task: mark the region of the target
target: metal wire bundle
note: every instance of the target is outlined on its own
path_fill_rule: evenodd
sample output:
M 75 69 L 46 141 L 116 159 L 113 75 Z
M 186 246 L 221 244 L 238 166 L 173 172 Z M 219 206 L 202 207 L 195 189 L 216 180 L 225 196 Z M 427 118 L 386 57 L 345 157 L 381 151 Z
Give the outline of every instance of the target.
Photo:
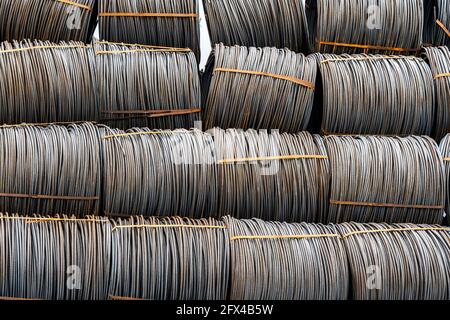
M 425 54 L 432 70 L 436 95 L 436 116 L 434 128 L 434 135 L 439 141 L 445 134 L 450 133 L 450 112 L 449 108 L 450 94 L 450 51 L 448 47 L 430 47 L 425 49 Z
M 218 211 L 220 217 L 230 214 L 237 218 L 259 218 L 267 220 L 294 222 L 324 222 L 328 207 L 330 174 L 326 151 L 321 138 L 305 132 L 294 134 L 281 134 L 275 131 L 270 134 L 264 131 L 258 132 L 253 130 L 243 131 L 231 129 L 226 131 L 215 129 L 212 133 L 214 137 L 218 161 L 217 176 L 217 186 L 219 206 Z
M 203 91 L 209 94 L 203 98 L 205 128 L 211 128 L 218 126 L 224 128 L 280 129 L 285 132 L 298 132 L 306 129 L 309 123 L 313 105 L 314 91 L 317 69 L 314 58 L 295 53 L 291 51 L 273 48 L 237 47 L 239 46 L 229 47 L 219 44 L 210 56 L 202 82 Z
M 0 41 L 8 41 L 30 39 L 35 39 L 46 40 L 55 42 L 72 40 L 77 41 L 90 42 L 96 25 L 97 11 L 97 7 L 96 0 L 0 0 Z
M 444 172 L 446 196 L 446 215 L 447 225 L 449 225 L 450 221 L 449 217 L 450 211 L 450 134 L 448 134 L 441 140 L 439 148 L 441 153 L 443 157 L 444 165 Z
M 372 53 L 395 54 L 418 54 L 422 45 L 424 18 L 424 9 L 423 0 L 361 0 L 357 1 L 351 0 L 306 0 L 306 6 L 314 9 L 308 11 L 309 15 L 317 15 L 310 18 L 316 41 L 316 51 L 326 53 Z
M 424 60 L 416 57 L 408 57 L 373 55 L 324 55 L 318 54 L 319 68 L 322 76 L 323 90 L 323 96 L 322 131 L 327 134 L 383 134 L 387 135 L 410 134 L 431 134 L 435 120 L 434 89 L 432 72 Z
M 98 118 L 97 97 L 95 87 L 95 71 L 93 51 L 85 45 L 79 42 L 62 42 L 58 44 L 39 41 L 25 41 L 21 42 L 6 42 L 0 43 L 0 101 L 0 123 L 15 124 L 26 122 L 33 123 L 88 121 L 94 121 Z
M 158 216 L 175 215 L 198 218 L 215 216 L 217 204 L 216 177 L 215 168 L 212 162 L 205 161 L 211 156 L 209 152 L 213 143 L 212 137 L 197 130 L 191 132 L 186 130 L 168 131 L 151 131 L 147 129 L 133 129 L 126 133 L 119 130 L 111 130 L 103 140 L 104 173 L 103 178 L 103 193 L 105 214 L 112 216 L 131 216 L 135 215 Z
M 436 144 L 431 138 L 411 136 L 406 138 L 394 137 L 363 136 L 355 137 L 341 137 L 329 136 L 324 139 L 330 162 L 330 169 L 332 173 L 328 221 L 335 223 L 352 221 L 358 222 L 416 223 L 439 224 L 443 222 L 445 198 L 445 182 L 442 159 Z
M 50 218 L 43 216 L 21 217 L 14 215 L 0 214 L 0 293 L 1 299 L 65 300 L 103 300 L 108 297 L 110 270 L 111 248 L 111 225 L 109 221 L 99 218 L 90 217 L 83 220 L 65 216 Z
M 308 224 L 291 224 L 276 222 L 264 222 L 260 220 L 238 220 L 228 217 L 224 219 L 228 230 L 231 243 L 230 248 L 231 269 L 230 296 L 232 300 L 343 300 L 348 298 L 349 278 L 347 259 L 344 246 L 334 226 L 328 226 Z
M 344 239 L 352 281 L 352 299 L 361 300 L 446 300 L 450 299 L 450 240 L 449 235 L 450 229 L 446 229 L 436 226 L 401 224 L 397 225 L 377 224 L 367 224 L 348 223 L 337 226 Z
M 126 133 L 119 130 L 112 130 L 110 135 L 104 137 L 104 158 L 105 162 L 104 185 L 105 213 L 112 216 L 145 215 L 154 216 L 177 215 L 194 218 L 209 217 L 220 217 L 231 213 L 236 217 L 255 217 L 288 221 L 323 221 L 327 208 L 329 181 L 329 173 L 325 150 L 320 138 L 304 133 L 294 135 L 251 131 L 245 132 L 234 130 L 225 131 L 217 129 L 210 133 L 203 133 L 197 130 L 191 131 L 151 131 L 147 129 L 134 129 Z
M 450 46 L 450 0 L 428 0 L 424 1 L 425 9 L 425 22 L 424 39 L 424 43 L 428 45 L 441 46 Z
M 98 214 L 99 210 L 101 186 L 101 174 L 100 133 L 96 126 L 87 123 L 80 125 L 60 126 L 54 125 L 43 127 L 28 125 L 4 127 L 0 127 L 0 212 L 17 212 L 21 214 L 68 214 L 81 216 Z
M 309 34 L 304 1 L 274 0 L 262 0 L 258 1 L 248 0 L 208 0 L 204 2 L 206 18 L 211 39 L 213 44 L 222 43 L 226 45 L 237 45 L 259 47 L 267 47 L 288 48 L 294 51 L 308 53 L 312 50 L 312 46 L 309 40 Z
M 147 127 L 161 129 L 193 128 L 196 121 L 200 121 L 201 102 L 200 83 L 197 64 L 193 53 L 188 49 L 158 48 L 146 46 L 118 44 L 100 42 L 95 45 L 96 56 L 97 80 L 101 110 L 104 120 L 111 126 L 125 129 L 135 127 Z
M 116 42 L 135 43 L 147 45 L 176 47 L 179 48 L 191 48 L 199 61 L 200 57 L 200 47 L 199 2 L 196 0 L 99 0 L 99 30 L 101 39 Z
M 192 220 L 174 217 L 161 219 L 153 218 L 132 218 L 125 221 L 119 220 L 114 225 L 112 233 L 112 254 L 111 283 L 110 292 L 113 299 L 184 300 L 225 300 L 227 296 L 229 273 L 229 241 L 223 223 L 212 219 Z

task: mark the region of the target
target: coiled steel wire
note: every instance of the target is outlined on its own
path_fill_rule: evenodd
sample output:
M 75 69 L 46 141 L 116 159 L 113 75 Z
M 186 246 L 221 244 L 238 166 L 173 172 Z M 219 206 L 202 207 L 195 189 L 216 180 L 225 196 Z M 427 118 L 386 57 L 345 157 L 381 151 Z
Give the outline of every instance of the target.
M 238 220 L 228 217 L 224 220 L 227 227 L 231 243 L 230 248 L 231 269 L 230 296 L 231 300 L 343 300 L 348 298 L 349 276 L 345 249 L 334 226 L 328 226 L 308 224 L 290 224 L 275 222 L 264 222 L 260 220 Z
M 164 48 L 158 48 L 146 46 L 118 44 L 100 42 L 95 44 L 97 85 L 103 122 L 115 127 L 126 129 L 134 127 L 148 127 L 158 129 L 171 129 L 184 128 L 189 129 L 195 127 L 195 121 L 200 121 L 201 102 L 200 83 L 197 64 L 193 53 L 188 49 Z
M 29 125 L 0 127 L 0 212 L 16 212 L 22 214 L 66 214 L 82 216 L 99 214 L 101 184 L 101 174 L 100 131 L 96 126 L 87 123 L 79 125 L 60 126 L 54 125 L 44 127 Z
M 424 14 L 423 0 L 401 0 L 397 1 L 385 0 L 362 0 L 358 1 L 350 0 L 306 0 L 306 6 L 311 9 L 307 10 L 311 25 L 312 35 L 316 42 L 316 52 L 341 54 L 346 53 L 351 54 L 358 53 L 407 54 L 418 54 L 422 45 L 423 36 Z
M 261 0 L 257 1 L 249 0 L 206 0 L 204 3 L 206 18 L 211 38 L 213 44 L 223 43 L 230 46 L 237 45 L 259 47 L 269 47 L 286 48 L 298 52 L 308 53 L 312 50 L 312 46 L 309 40 L 309 34 L 304 1 L 274 0 Z
M 429 67 L 423 59 L 412 57 L 384 56 L 380 55 L 341 55 L 317 54 L 323 86 L 322 132 L 326 134 L 383 134 L 387 135 L 422 134 L 431 135 L 435 118 L 433 75 Z
M 73 217 L 59 216 L 52 218 L 41 216 L 20 217 L 16 215 L 0 214 L 0 299 L 65 300 L 103 300 L 108 297 L 108 293 L 111 273 L 110 269 L 111 257 L 111 225 L 109 221 L 99 218 L 90 217 L 78 220 Z
M 351 298 L 359 300 L 450 300 L 450 240 L 449 236 L 450 230 L 435 226 L 402 224 L 398 225 L 345 223 L 337 227 L 343 237 L 347 254 L 349 266 L 351 272 L 352 292 Z
M 200 43 L 199 6 L 198 0 L 99 0 L 99 30 L 101 39 L 116 42 L 134 43 L 147 45 L 175 47 L 182 48 L 191 48 L 195 54 L 198 60 L 200 60 Z
M 439 224 L 443 222 L 445 198 L 445 184 L 443 162 L 436 143 L 431 138 L 413 136 L 405 138 L 397 137 L 383 137 L 373 136 L 345 137 L 327 136 L 324 141 L 330 161 L 331 180 L 330 203 L 328 221 L 336 223 L 352 221 L 357 222 L 419 223 Z
M 428 0 L 424 1 L 425 9 L 425 21 L 424 40 L 424 44 L 428 45 L 441 46 L 450 46 L 450 0 Z
M 448 134 L 441 140 L 439 148 L 443 158 L 444 164 L 444 174 L 446 189 L 445 187 L 446 192 L 445 197 L 446 195 L 446 225 L 450 225 L 450 221 L 449 217 L 450 211 L 450 134 Z
M 433 134 L 437 140 L 440 140 L 445 134 L 450 133 L 450 111 L 448 107 L 450 99 L 450 51 L 448 47 L 430 47 L 425 49 L 425 54 L 432 70 L 436 95 L 436 114 Z
M 329 178 L 328 164 L 324 147 L 320 139 L 307 133 L 300 133 L 295 135 L 250 131 L 229 130 L 225 131 L 217 129 L 209 133 L 198 131 L 151 131 L 147 129 L 134 129 L 127 132 L 112 130 L 104 139 L 104 194 L 105 213 L 112 216 L 145 215 L 161 216 L 174 214 L 193 218 L 210 217 L 219 217 L 231 213 L 236 217 L 255 217 L 285 221 L 303 221 L 314 222 L 324 220 L 327 209 Z
M 317 68 L 314 58 L 295 53 L 291 51 L 272 48 L 238 47 L 240 46 L 229 47 L 219 44 L 215 48 L 208 61 L 205 74 L 202 79 L 202 87 L 205 94 L 203 100 L 204 111 L 203 112 L 204 126 L 209 129 L 218 126 L 224 129 L 228 128 L 259 129 L 279 129 L 284 132 L 298 132 L 306 129 L 309 123 L 313 105 L 315 84 Z
M 0 124 L 36 123 L 90 121 L 96 121 L 98 117 L 97 96 L 95 88 L 95 71 L 93 50 L 80 42 L 62 42 L 58 44 L 38 41 L 9 42 L 0 43 L 0 105 Z
M 0 3 L 0 41 L 8 41 L 30 39 L 48 40 L 53 42 L 66 41 L 75 41 L 90 42 L 96 25 L 97 13 L 97 0 L 2 0 Z
M 212 219 L 192 220 L 173 217 L 175 218 L 132 218 L 128 220 L 118 220 L 114 225 L 112 233 L 112 259 L 110 295 L 114 299 L 187 300 L 225 300 L 227 295 L 229 276 L 229 241 L 223 223 Z

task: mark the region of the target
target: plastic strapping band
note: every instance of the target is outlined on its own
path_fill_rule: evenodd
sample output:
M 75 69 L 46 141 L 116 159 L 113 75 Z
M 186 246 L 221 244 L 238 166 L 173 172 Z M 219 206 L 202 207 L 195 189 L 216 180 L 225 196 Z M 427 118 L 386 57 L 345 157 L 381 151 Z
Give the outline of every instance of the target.
M 198 18 L 198 14 L 194 13 L 143 13 L 121 12 L 114 12 L 116 13 L 108 12 L 103 12 L 98 14 L 99 17 L 153 17 L 174 18 Z
M 0 301 L 42 301 L 42 299 L 25 298 L 8 297 L 6 297 L 2 296 L 1 298 L 0 296 Z
M 117 115 L 139 115 L 154 118 L 172 116 L 183 115 L 187 115 L 201 112 L 201 109 L 197 108 L 192 108 L 190 109 L 186 109 L 164 110 L 102 110 L 101 112 L 103 113 Z M 120 121 L 120 118 L 116 119 Z M 115 120 L 114 118 L 109 120 Z
M 96 122 L 77 121 L 75 122 L 63 122 L 43 123 L 27 123 L 12 125 L 1 125 L 0 128 L 12 128 L 23 127 L 42 126 L 61 125 L 81 124 L 91 123 L 92 124 L 96 124 Z
M 95 201 L 100 199 L 101 198 L 97 196 L 93 197 L 84 196 L 86 197 L 66 196 L 61 196 L 39 195 L 17 194 L 4 193 L 0 193 L 0 198 L 27 198 L 32 199 L 53 200 L 66 200 L 71 201 L 69 200 L 80 201 Z
M 371 45 L 354 44 L 344 43 L 332 42 L 322 41 L 318 41 L 319 45 L 323 45 L 336 46 L 345 47 L 358 48 L 368 50 L 382 50 L 386 51 L 407 52 L 418 52 L 422 49 L 408 49 L 392 47 L 387 47 Z
M 450 232 L 450 228 L 434 227 L 416 227 L 414 228 L 400 228 L 386 229 L 366 230 L 362 230 L 358 231 L 350 232 L 346 234 L 342 235 L 342 238 L 347 238 L 351 236 L 363 234 L 381 233 L 396 232 L 401 232 L 422 231 L 441 231 Z
M 362 202 L 342 201 L 330 200 L 330 204 L 333 205 L 354 206 L 378 207 L 395 208 L 399 208 L 420 209 L 434 209 L 438 210 L 443 209 L 446 207 L 439 205 L 408 205 L 396 204 L 378 203 Z
M 149 49 L 139 49 L 119 50 L 109 50 L 111 51 L 104 50 L 96 51 L 95 54 L 97 55 L 118 54 L 137 53 L 154 52 L 152 53 L 173 52 L 191 52 L 191 50 L 186 48 L 156 48 L 152 49 L 148 48 Z
M 23 48 L 8 49 L 4 50 L 0 50 L 0 54 L 7 53 L 22 52 L 31 50 L 50 49 L 55 49 L 53 48 L 60 49 L 65 49 L 84 48 L 90 48 L 90 46 L 88 45 L 43 45 L 41 46 L 35 46 Z
M 434 76 L 434 79 L 437 79 L 446 77 L 450 77 L 450 73 L 441 73 L 443 74 L 438 74 Z
M 449 38 L 450 36 L 450 30 L 448 30 L 446 26 L 439 20 L 436 20 L 436 24 L 446 33 Z
M 109 297 L 111 300 L 120 301 L 147 301 L 146 299 L 136 298 L 126 297 L 122 297 L 111 295 L 109 295 Z
M 256 236 L 236 236 L 230 237 L 230 241 L 243 240 L 250 240 L 269 239 L 306 239 L 327 238 L 334 238 L 338 237 L 339 239 L 340 235 L 338 234 L 319 234 L 315 235 L 278 235 Z
M 109 220 L 105 219 L 92 219 L 70 218 L 55 218 L 33 217 L 25 217 L 5 216 L 0 216 L 0 220 L 19 220 L 24 221 L 27 223 L 49 222 L 85 222 L 102 223 L 109 222 Z
M 391 59 L 400 60 L 419 60 L 419 58 L 412 56 L 380 56 L 371 56 L 367 57 L 360 57 L 340 58 L 336 58 L 326 59 L 320 62 L 322 64 L 333 62 L 350 61 L 357 61 L 378 60 L 387 60 Z
M 313 83 L 293 77 L 263 72 L 244 70 L 235 69 L 221 68 L 217 68 L 213 70 L 215 71 L 213 72 L 220 72 L 235 73 L 260 76 L 271 77 L 277 79 L 288 81 L 308 88 L 314 90 L 315 88 Z
M 67 0 L 54 0 L 56 1 L 65 4 L 78 7 L 78 8 L 85 9 L 85 10 L 92 11 L 92 8 L 90 6 L 78 3 L 73 1 Z
M 226 227 L 224 226 L 201 225 L 184 225 L 180 224 L 168 225 L 147 225 L 144 224 L 140 225 L 122 225 L 114 226 L 112 230 L 113 231 L 117 230 L 118 229 L 136 229 L 134 228 L 142 229 L 146 228 L 163 229 L 177 228 L 184 229 L 226 229 Z
M 248 158 L 232 159 L 228 159 L 220 160 L 219 159 L 218 164 L 227 164 L 243 162 L 262 161 L 283 160 L 289 160 L 310 159 L 328 159 L 328 157 L 327 156 L 319 155 L 287 155 L 285 156 L 274 156 L 260 157 Z

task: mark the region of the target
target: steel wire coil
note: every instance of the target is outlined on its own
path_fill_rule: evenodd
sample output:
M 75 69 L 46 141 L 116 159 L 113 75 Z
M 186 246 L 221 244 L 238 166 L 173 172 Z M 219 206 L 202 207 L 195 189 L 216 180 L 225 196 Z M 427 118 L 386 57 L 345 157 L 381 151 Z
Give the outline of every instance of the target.
M 173 47 L 182 48 L 190 48 L 195 54 L 199 62 L 200 59 L 200 35 L 199 12 L 199 1 L 195 0 L 99 0 L 99 30 L 101 39 L 116 42 L 134 43 L 148 45 Z
M 433 76 L 430 68 L 423 59 L 412 57 L 384 56 L 380 55 L 344 55 L 316 54 L 323 83 L 322 112 L 322 132 L 326 134 L 355 134 L 414 135 L 431 134 L 435 119 L 435 94 L 433 82 Z
M 0 294 L 1 298 L 41 300 L 103 300 L 108 297 L 111 253 L 111 226 L 110 221 L 92 217 L 82 220 L 78 220 L 73 217 L 62 216 L 54 218 L 36 216 L 22 217 L 14 215 L 0 214 Z
M 66 214 L 82 216 L 91 215 L 97 215 L 99 211 L 101 186 L 101 174 L 100 131 L 96 126 L 88 123 L 79 125 L 38 127 L 31 125 L 0 127 L 0 212 L 17 212 L 21 214 Z
M 200 82 L 197 64 L 194 55 L 190 50 L 172 48 L 161 48 L 133 45 L 115 44 L 100 42 L 95 44 L 97 85 L 102 116 L 101 120 L 111 126 L 124 129 L 135 127 L 148 127 L 156 129 L 194 128 L 196 121 L 200 121 L 201 101 Z
M 231 300 L 343 300 L 348 298 L 349 276 L 346 253 L 344 246 L 337 234 L 335 226 L 328 226 L 308 224 L 290 224 L 275 222 L 264 222 L 260 220 L 238 220 L 228 217 L 224 219 L 228 230 L 231 243 L 230 248 L 231 269 L 230 296 Z
M 110 293 L 113 299 L 184 300 L 225 300 L 227 296 L 229 273 L 229 244 L 228 237 L 222 222 L 211 219 L 194 220 L 172 217 L 174 218 L 132 218 L 128 220 L 118 220 L 114 225 L 112 236 L 112 263 Z
M 230 128 L 255 129 L 279 129 L 284 132 L 290 132 L 294 133 L 305 130 L 308 126 L 313 107 L 314 91 L 317 69 L 314 59 L 288 50 L 282 50 L 274 48 L 265 48 L 229 47 L 219 44 L 212 53 L 208 61 L 202 80 L 203 102 L 204 109 L 203 114 L 204 126 L 208 129 L 218 126 L 224 129 Z
M 448 110 L 448 106 L 450 99 L 450 51 L 448 47 L 431 47 L 429 48 L 425 48 L 425 54 L 430 65 L 433 74 L 436 97 L 436 113 L 435 122 L 433 136 L 439 141 L 445 134 L 450 133 L 450 111 Z
M 431 138 L 411 136 L 406 138 L 396 137 L 361 136 L 357 137 L 344 137 L 329 136 L 323 139 L 329 156 L 331 178 L 330 203 L 328 221 L 335 223 L 354 221 L 361 222 L 414 223 L 439 224 L 443 222 L 445 198 L 445 190 L 444 165 L 436 143 Z
M 269 220 L 320 222 L 324 220 L 328 204 L 329 173 L 326 154 L 322 141 L 317 137 L 304 133 L 294 135 L 251 131 L 230 130 L 226 131 L 216 129 L 209 133 L 198 131 L 151 131 L 147 129 L 134 129 L 127 132 L 112 129 L 108 136 L 104 137 L 104 150 L 103 155 L 105 165 L 103 191 L 106 214 L 112 216 L 144 215 L 159 216 L 174 214 L 191 218 L 218 217 L 232 213 L 237 217 L 257 217 Z
M 0 124 L 36 123 L 90 121 L 96 121 L 98 117 L 97 96 L 95 88 L 95 71 L 93 50 L 80 42 L 62 42 L 58 44 L 38 41 L 9 42 L 0 43 L 0 103 Z
M 306 5 L 309 9 L 307 13 L 311 26 L 311 34 L 316 43 L 315 48 L 317 52 L 341 54 L 368 53 L 397 54 L 419 54 L 423 39 L 424 11 L 423 0 L 402 0 L 398 1 L 384 0 L 362 0 L 358 1 L 350 0 L 306 0 Z
M 424 1 L 425 9 L 425 19 L 424 40 L 424 44 L 428 45 L 439 46 L 450 46 L 450 0 L 428 0 Z
M 359 300 L 446 300 L 450 299 L 450 240 L 449 235 L 450 229 L 445 230 L 437 226 L 401 224 L 399 225 L 346 223 L 336 226 L 344 237 L 344 240 L 352 281 L 352 299 Z
M 204 3 L 206 18 L 211 39 L 213 44 L 223 43 L 230 46 L 237 45 L 257 47 L 268 47 L 287 48 L 294 51 L 308 53 L 312 50 L 308 28 L 304 1 L 274 0 L 262 0 L 258 1 L 246 0 L 238 0 L 234 1 L 226 0 L 206 0 Z
M 445 181 L 446 189 L 445 187 L 446 192 L 445 197 L 446 195 L 446 225 L 450 225 L 450 221 L 449 217 L 450 211 L 450 134 L 447 134 L 441 141 L 439 146 L 441 154 L 442 154 L 444 162 L 444 173 Z
M 0 3 L 0 41 L 7 41 L 31 39 L 47 40 L 52 42 L 67 41 L 75 41 L 90 42 L 96 25 L 97 13 L 97 5 L 96 0 L 73 0 L 69 1 L 63 0 L 2 0 Z

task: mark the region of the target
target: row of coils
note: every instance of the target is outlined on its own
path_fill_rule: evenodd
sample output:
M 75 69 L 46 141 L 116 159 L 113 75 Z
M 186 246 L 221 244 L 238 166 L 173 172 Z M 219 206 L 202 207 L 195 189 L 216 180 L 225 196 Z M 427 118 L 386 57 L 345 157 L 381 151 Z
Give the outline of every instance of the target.
M 308 56 L 285 49 L 245 47 L 217 45 L 209 59 L 205 73 L 200 77 L 194 54 L 188 49 L 164 48 L 97 42 L 92 46 L 74 42 L 56 44 L 48 42 L 25 42 L 1 43 L 0 50 L 0 124 L 96 121 L 118 128 L 147 127 L 158 129 L 198 128 L 209 129 L 213 128 L 272 129 L 293 133 L 305 130 L 326 134 L 430 135 L 439 140 L 450 131 L 450 116 L 447 106 L 450 96 L 450 50 L 446 47 L 431 47 L 424 50 L 424 59 L 411 56 L 392 56 L 359 54 L 351 55 L 316 54 Z
M 399 1 L 381 0 L 364 0 L 360 1 L 346 0 L 309 0 L 305 1 L 275 0 L 248 1 L 244 0 L 205 0 L 203 3 L 212 43 L 223 43 L 230 45 L 288 48 L 297 52 L 309 53 L 315 51 L 326 53 L 378 53 L 413 54 L 419 52 L 422 45 L 450 45 L 450 5 L 448 0 L 403 0 Z M 0 40 L 37 39 L 55 41 L 77 41 L 90 42 L 98 19 L 100 38 L 109 41 L 174 47 L 191 48 L 199 59 L 200 53 L 200 8 L 198 0 L 81 0 L 74 1 L 52 0 L 34 0 L 24 3 L 20 0 L 3 0 L 0 6 Z
M 343 300 L 347 299 L 366 300 L 450 300 L 450 229 L 434 225 L 348 223 L 333 225 L 298 223 L 265 222 L 257 219 L 243 220 L 226 217 L 222 220 L 202 219 L 138 217 L 114 220 L 90 217 L 82 220 L 66 216 L 53 217 L 37 216 L 22 217 L 16 215 L 0 214 L 0 300 L 183 300 Z
M 442 224 L 448 204 L 449 137 L 444 139 L 441 148 L 429 137 L 333 136 L 322 137 L 304 132 L 293 134 L 252 130 L 216 129 L 205 132 L 198 130 L 157 131 L 143 128 L 126 131 L 86 123 L 69 126 L 53 125 L 46 127 L 27 125 L 0 127 L 0 212 L 36 214 L 103 215 L 115 217 L 142 216 L 168 216 L 175 215 L 192 218 L 219 218 L 226 215 L 232 215 L 237 218 L 259 218 L 270 221 L 305 222 L 317 223 L 370 222 Z

